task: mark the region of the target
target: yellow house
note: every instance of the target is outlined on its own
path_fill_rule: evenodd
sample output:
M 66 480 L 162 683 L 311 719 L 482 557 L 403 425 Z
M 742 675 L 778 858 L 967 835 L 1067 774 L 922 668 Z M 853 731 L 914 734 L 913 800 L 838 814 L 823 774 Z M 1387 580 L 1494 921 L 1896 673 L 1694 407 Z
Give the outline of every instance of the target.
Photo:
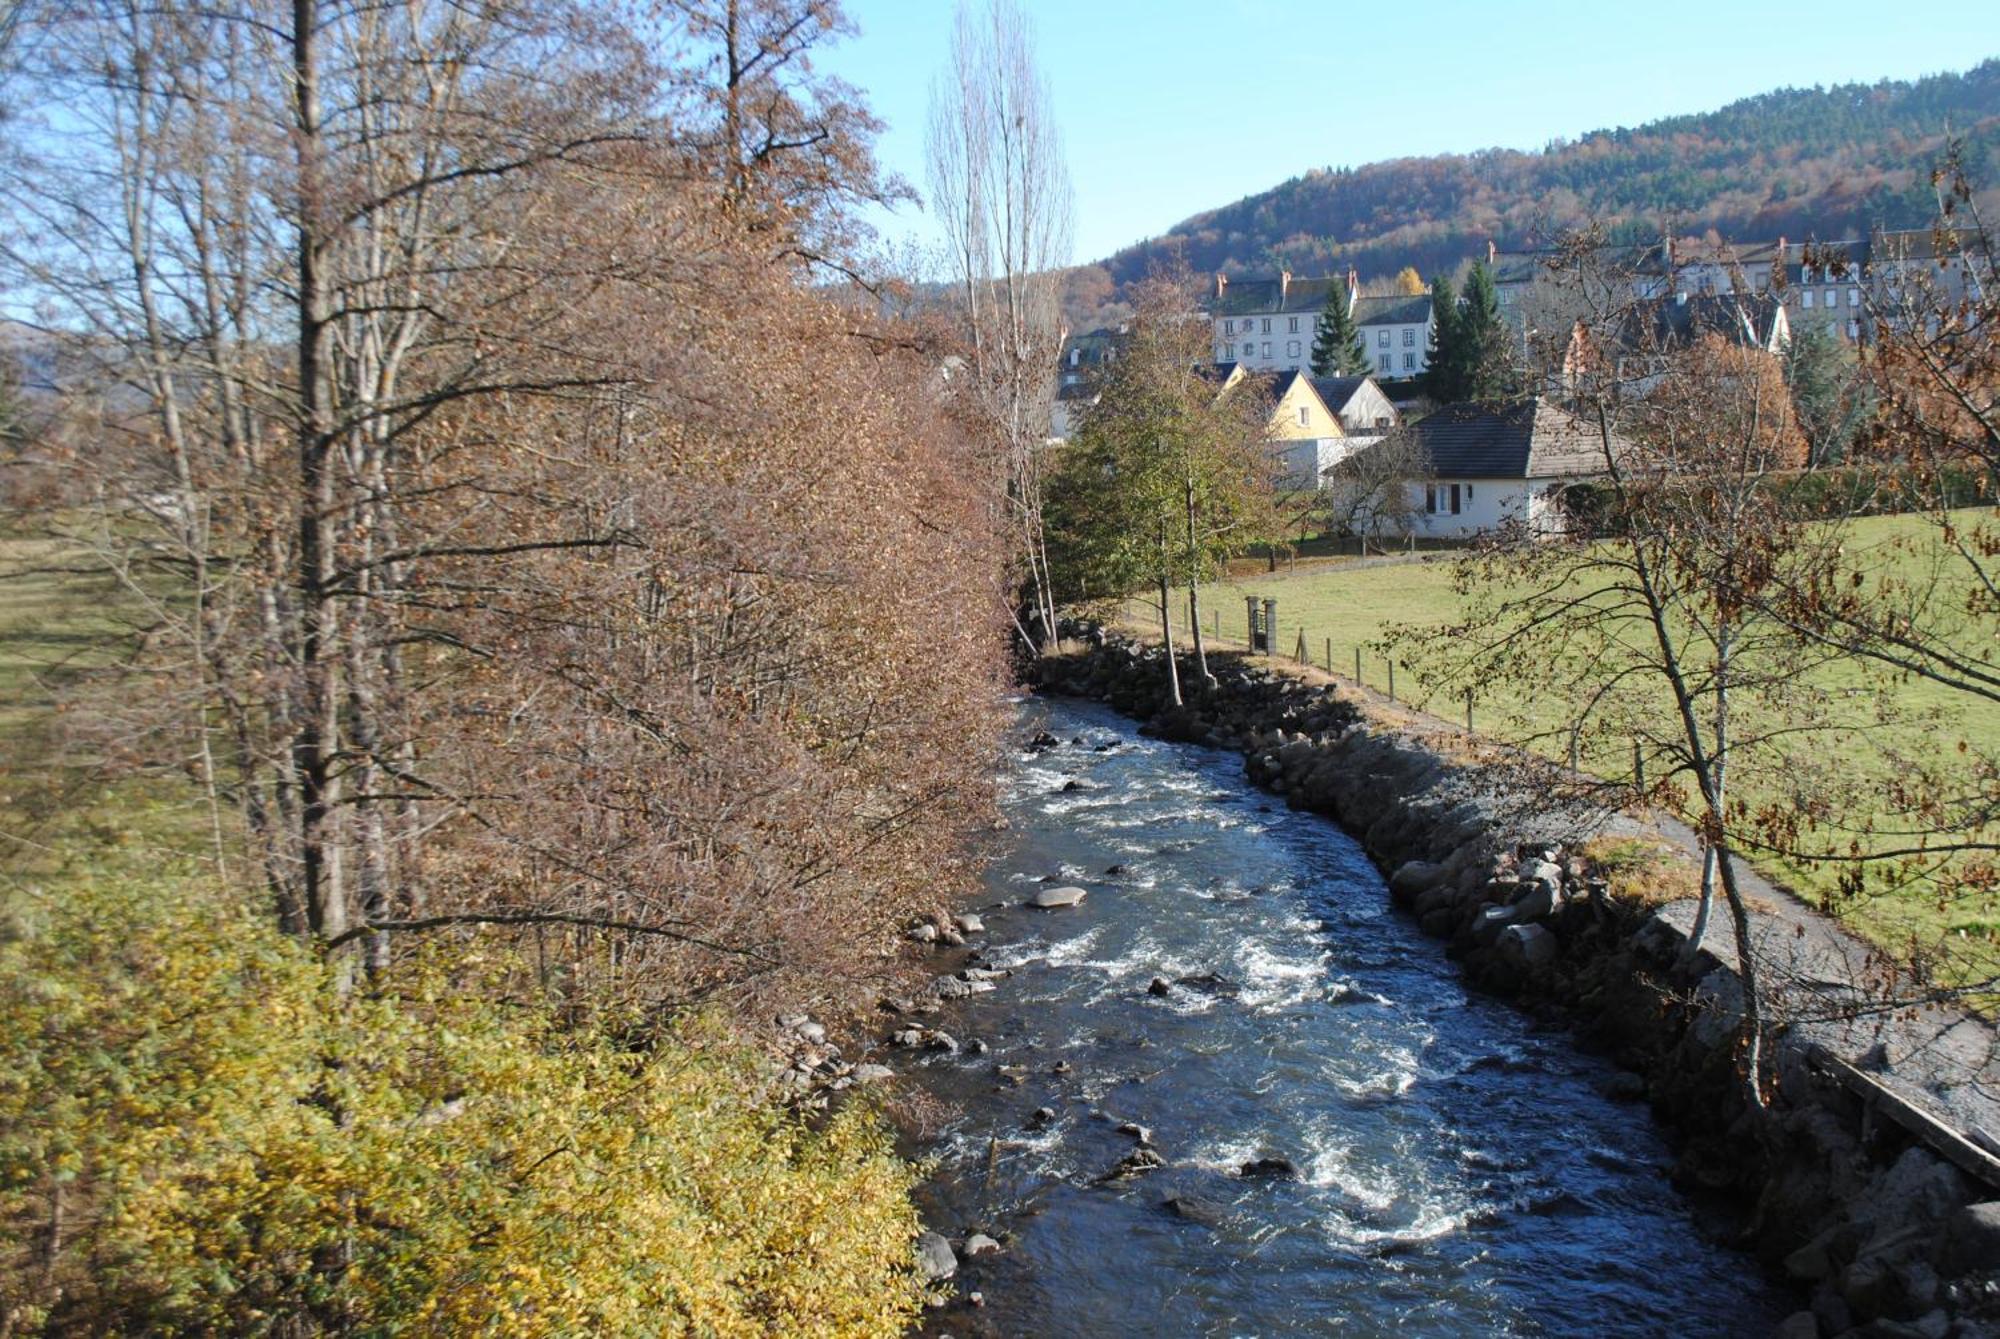
M 1282 460 L 1290 483 L 1300 487 L 1318 487 L 1327 471 L 1353 451 L 1338 415 L 1330 410 L 1307 375 L 1296 369 L 1267 372 L 1248 371 L 1239 363 L 1216 364 L 1213 377 L 1219 383 L 1218 398 L 1241 386 L 1260 382 L 1272 404 L 1266 435 Z

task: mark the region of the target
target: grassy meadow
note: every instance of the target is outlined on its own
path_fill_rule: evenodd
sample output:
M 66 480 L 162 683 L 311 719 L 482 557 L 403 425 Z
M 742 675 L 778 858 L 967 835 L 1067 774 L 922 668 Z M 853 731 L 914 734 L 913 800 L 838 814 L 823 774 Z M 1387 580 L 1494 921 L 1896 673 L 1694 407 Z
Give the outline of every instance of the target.
M 1352 676 L 1357 648 L 1362 652 L 1362 681 L 1379 694 L 1390 686 L 1385 639 L 1392 629 L 1443 628 L 1466 618 L 1466 602 L 1453 585 L 1457 555 L 1439 553 L 1391 563 L 1334 558 L 1303 561 L 1271 573 L 1238 563 L 1229 578 L 1202 591 L 1204 633 L 1218 631 L 1223 644 L 1241 646 L 1246 632 L 1245 596 L 1278 600 L 1278 648 L 1286 659 L 1294 654 L 1302 631 L 1312 663 L 1333 671 Z M 1889 781 L 1883 750 L 1944 757 L 1961 743 L 2000 752 L 2000 707 L 1918 680 L 1894 681 L 1852 664 L 1828 666 L 1815 677 L 1842 715 L 1838 728 L 1813 735 L 1813 748 L 1826 765 L 1868 783 Z M 1909 892 L 1862 897 L 1846 910 L 1857 930 L 1898 954 L 1945 936 L 1990 942 L 2000 938 L 2000 896 L 1962 896 L 1943 906 L 1928 894 Z M 1565 758 L 1569 746 L 1564 727 L 1575 708 L 1553 681 L 1535 686 L 1501 684 L 1482 688 L 1474 703 L 1474 722 L 1481 733 L 1521 742 L 1550 757 Z M 1877 517 L 1855 522 L 1846 550 L 1864 564 L 1910 576 L 1920 575 L 1934 531 L 1923 517 Z M 1431 701 L 1419 680 L 1425 659 L 1421 635 L 1398 650 L 1397 699 L 1462 724 L 1466 704 L 1456 688 Z M 1616 779 L 1631 776 L 1630 744 L 1585 736 L 1579 761 L 1585 770 Z M 1787 863 L 1765 871 L 1820 903 L 1837 886 L 1829 868 Z M 1739 771 L 1732 781 L 1739 795 L 1754 803 L 1782 798 L 1784 780 Z M 1872 721 L 1878 694 L 1891 694 L 1900 720 L 1886 729 Z M 1133 619 L 1154 619 L 1135 601 L 1128 612 Z

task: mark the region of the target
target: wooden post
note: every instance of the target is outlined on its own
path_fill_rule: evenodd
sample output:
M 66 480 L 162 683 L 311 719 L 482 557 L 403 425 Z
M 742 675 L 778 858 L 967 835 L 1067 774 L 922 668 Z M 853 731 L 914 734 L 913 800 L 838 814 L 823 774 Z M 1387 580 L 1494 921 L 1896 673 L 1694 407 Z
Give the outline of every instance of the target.
M 1332 674 L 1332 650 L 1331 637 L 1325 638 L 1325 663 L 1328 674 Z
M 1298 635 L 1295 653 L 1295 659 L 1304 664 L 1310 664 L 1306 635 L 1302 626 Z
M 1642 751 L 1640 741 L 1635 737 L 1632 747 L 1635 789 L 1643 791 L 1646 785 L 1645 781 Z
M 1277 655 L 1276 631 L 1278 627 L 1277 611 L 1277 601 L 1273 598 L 1265 598 L 1263 602 L 1264 614 L 1265 652 L 1273 657 Z
M 1579 726 L 1573 725 L 1570 734 L 1568 744 L 1568 761 L 1571 772 L 1576 773 L 1580 770 L 1579 763 Z
M 1358 644 L 1354 651 L 1354 679 L 1358 686 L 1362 683 L 1362 649 Z
M 1469 734 L 1474 731 L 1473 715 L 1474 699 L 1474 691 L 1472 687 L 1468 686 L 1465 691 L 1466 713 L 1466 728 Z
M 1392 703 L 1396 701 L 1395 690 L 1395 664 L 1392 656 L 1387 663 L 1388 700 Z
M 1250 652 L 1254 654 L 1258 649 L 1258 601 L 1256 596 L 1246 596 L 1247 620 L 1247 641 Z

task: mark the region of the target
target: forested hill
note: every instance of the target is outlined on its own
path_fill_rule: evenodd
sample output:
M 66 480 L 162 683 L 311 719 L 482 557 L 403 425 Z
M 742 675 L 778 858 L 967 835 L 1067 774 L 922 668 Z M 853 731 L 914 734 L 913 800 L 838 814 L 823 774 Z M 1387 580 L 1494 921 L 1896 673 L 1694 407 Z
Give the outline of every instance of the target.
M 1827 237 L 1864 234 L 1871 225 L 1919 226 L 1931 216 L 1928 173 L 1949 128 L 1965 140 L 1974 181 L 1983 188 L 2000 187 L 2000 59 L 1989 59 L 1965 73 L 1819 89 L 1786 89 L 1747 98 L 1712 112 L 1664 119 L 1639 128 L 1602 130 L 1534 152 L 1507 150 L 1390 160 L 1354 169 L 1318 170 L 1176 225 L 1166 236 L 1135 245 L 1102 262 L 1116 283 L 1140 277 L 1178 243 L 1196 271 L 1290 269 L 1312 275 L 1353 264 L 1365 279 L 1390 275 L 1408 263 L 1428 275 L 1484 248 L 1490 238 L 1504 248 L 1523 246 L 1550 229 L 1595 220 L 1650 236 L 1669 220 L 1680 235 Z

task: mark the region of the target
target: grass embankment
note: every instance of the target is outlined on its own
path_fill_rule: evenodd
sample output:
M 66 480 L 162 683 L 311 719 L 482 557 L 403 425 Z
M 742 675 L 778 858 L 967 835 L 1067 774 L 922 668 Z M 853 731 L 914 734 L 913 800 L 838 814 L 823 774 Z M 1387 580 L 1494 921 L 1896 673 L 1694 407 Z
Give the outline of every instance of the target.
M 1356 649 L 1362 651 L 1362 682 L 1379 693 L 1390 686 L 1384 636 L 1395 627 L 1446 627 L 1466 618 L 1466 603 L 1454 587 L 1454 554 L 1394 562 L 1320 562 L 1274 573 L 1242 574 L 1204 590 L 1204 632 L 1218 628 L 1224 643 L 1241 646 L 1245 631 L 1245 596 L 1278 600 L 1278 648 L 1287 659 L 1295 652 L 1302 631 L 1312 663 L 1325 667 L 1331 641 L 1331 668 L 1345 677 L 1354 674 Z M 1889 683 L 1866 668 L 1847 664 L 1822 671 L 1817 680 L 1852 717 L 1851 727 L 1814 734 L 1813 747 L 1821 761 L 1867 781 L 1888 781 L 1891 769 L 1884 754 L 1949 757 L 1963 740 L 1978 749 L 2000 750 L 2000 707 L 1917 679 Z M 1898 955 L 1941 938 L 1992 943 L 2000 938 L 2000 895 L 1961 895 L 1942 905 L 1927 891 L 1867 896 L 1846 907 L 1846 918 L 1863 935 Z M 1569 752 L 1564 726 L 1577 704 L 1555 694 L 1553 682 L 1532 690 L 1506 685 L 1482 687 L 1474 704 L 1474 723 L 1483 734 L 1521 741 L 1555 759 Z M 1874 561 L 1916 575 L 1932 533 L 1924 517 L 1873 517 L 1854 523 L 1849 554 L 1872 552 Z M 1395 683 L 1398 699 L 1456 722 L 1464 719 L 1465 703 L 1454 691 L 1448 700 L 1428 701 L 1417 679 L 1424 656 L 1420 644 L 1401 652 Z M 1767 872 L 1819 903 L 1836 891 L 1836 877 L 1828 866 L 1769 862 Z M 1583 746 L 1580 765 L 1600 776 L 1622 778 L 1631 775 L 1630 748 L 1603 739 Z M 1781 795 L 1777 779 L 1737 773 L 1738 794 L 1754 803 Z M 1902 721 L 1885 729 L 1871 725 L 1876 692 L 1892 692 Z
M 320 954 L 277 931 L 264 898 L 222 839 L 237 879 L 219 875 L 210 812 L 186 777 L 131 778 L 117 732 L 63 730 L 65 687 L 131 653 L 128 604 L 109 580 L 69 571 L 53 546 L 0 538 L 0 1157 L 0 1333 L 245 1333 L 899 1335 L 919 1310 L 923 1289 L 911 1266 L 913 1169 L 893 1156 L 883 1123 L 860 1103 L 811 1126 L 773 1100 L 757 1057 L 713 1023 L 655 1030 L 644 1054 L 518 994 L 504 953 L 481 944 L 439 945 L 402 959 L 379 991 L 343 990 Z M 91 740 L 109 737 L 119 758 L 94 758 Z

